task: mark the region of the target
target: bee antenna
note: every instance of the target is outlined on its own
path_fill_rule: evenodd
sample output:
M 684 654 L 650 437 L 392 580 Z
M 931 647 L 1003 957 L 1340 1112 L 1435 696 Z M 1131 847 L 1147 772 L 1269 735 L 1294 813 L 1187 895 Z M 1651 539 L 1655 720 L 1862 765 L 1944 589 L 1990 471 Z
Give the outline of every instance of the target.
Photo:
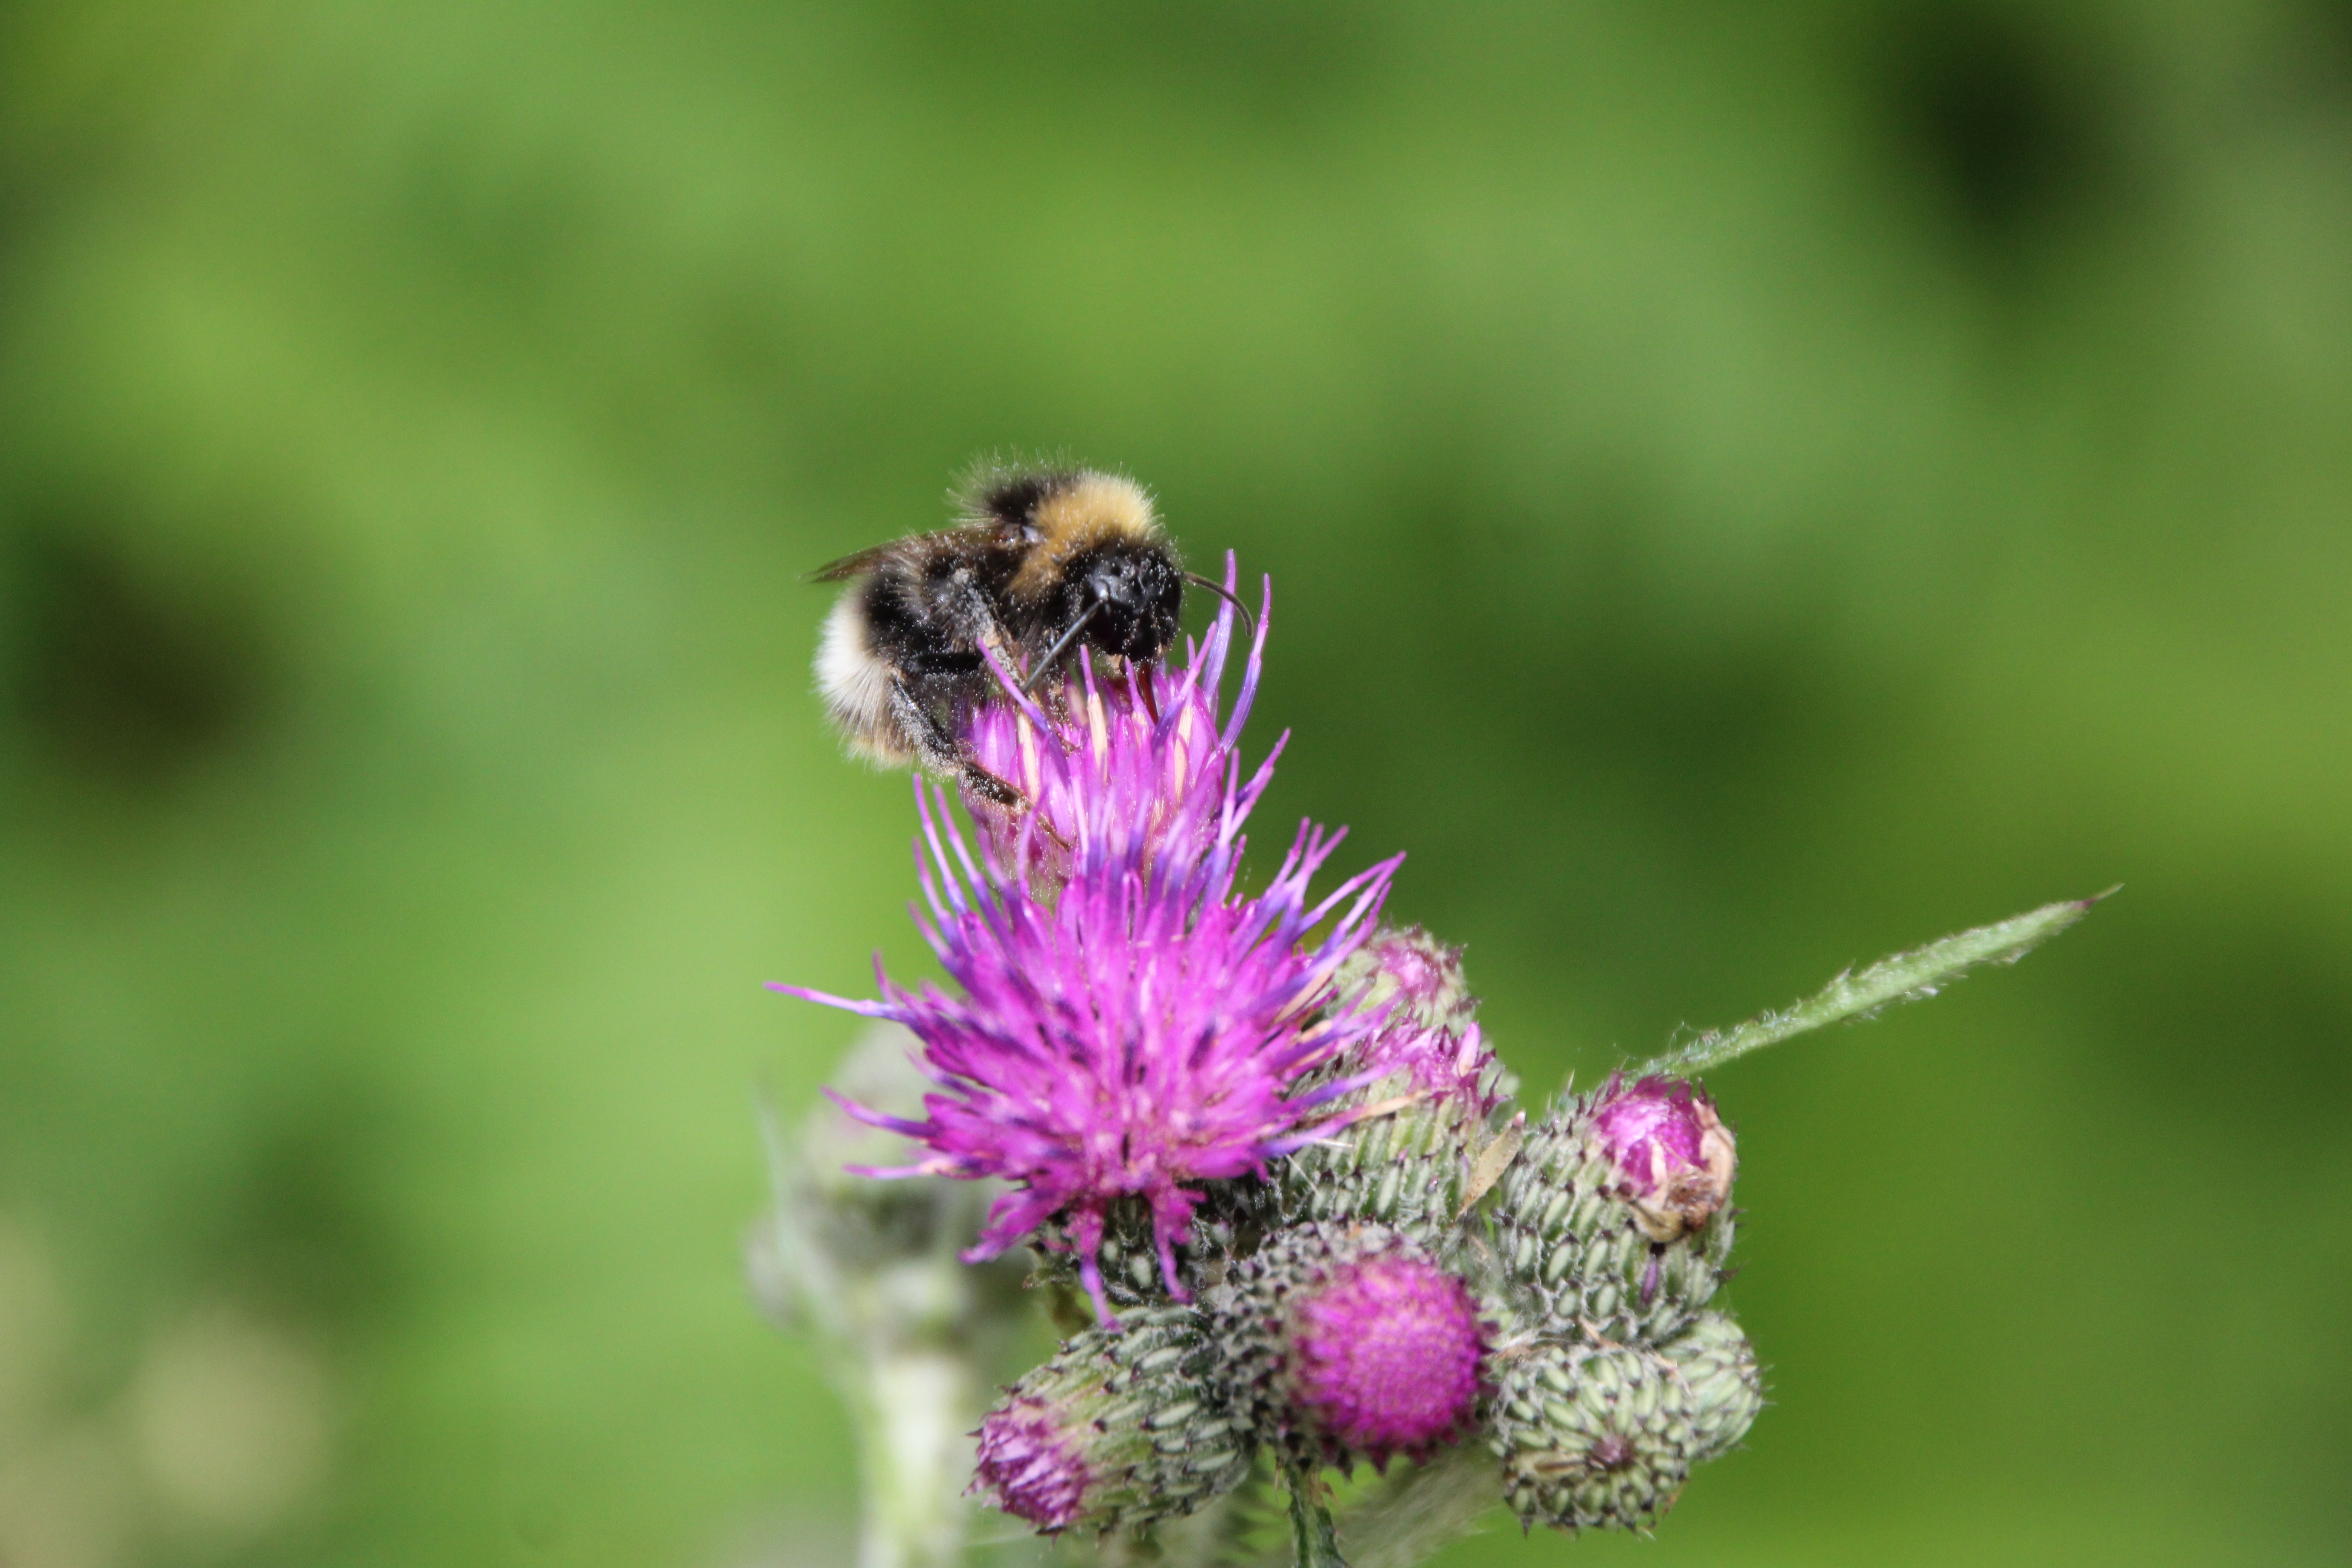
M 1187 571 L 1181 574 L 1187 581 L 1211 593 L 1224 601 L 1237 611 L 1247 626 L 1249 641 L 1255 642 L 1256 626 L 1254 616 L 1246 605 L 1221 584 L 1199 574 Z
M 1040 659 L 1023 681 L 1020 689 L 1024 696 L 1033 693 L 1036 686 L 1055 666 L 1091 618 L 1102 608 L 1103 601 L 1097 598 L 1081 614 Z

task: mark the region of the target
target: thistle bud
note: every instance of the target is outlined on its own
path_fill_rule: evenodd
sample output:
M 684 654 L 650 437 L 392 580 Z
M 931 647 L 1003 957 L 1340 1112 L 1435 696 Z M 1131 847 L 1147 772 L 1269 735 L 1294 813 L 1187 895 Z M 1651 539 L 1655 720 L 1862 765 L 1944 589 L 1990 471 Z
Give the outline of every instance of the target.
M 1617 1192 L 1633 1205 L 1637 1222 L 1653 1241 L 1672 1242 L 1704 1225 L 1727 1200 L 1736 1164 L 1735 1141 L 1701 1089 L 1686 1080 L 1652 1076 L 1604 1097 L 1593 1114 L 1593 1137 L 1619 1177 Z
M 1475 1004 L 1464 984 L 1459 949 L 1443 946 L 1419 928 L 1381 931 L 1340 969 L 1338 994 L 1360 997 L 1360 1009 L 1387 1013 L 1381 1027 L 1349 1049 L 1328 1072 L 1333 1079 L 1355 1080 L 1355 1087 L 1329 1102 L 1336 1119 L 1357 1118 L 1330 1135 L 1299 1149 L 1281 1168 L 1283 1212 L 1295 1219 L 1374 1222 L 1407 1231 L 1433 1249 L 1444 1250 L 1470 1193 L 1467 1181 L 1477 1156 L 1496 1134 L 1496 1113 L 1517 1091 L 1517 1080 L 1486 1046 L 1475 1020 Z
M 1487 1331 L 1468 1287 L 1404 1234 L 1385 1226 L 1308 1225 L 1280 1232 L 1257 1252 L 1238 1263 L 1211 1305 L 1217 1337 L 1227 1348 L 1236 1405 L 1249 1411 L 1259 1436 L 1301 1467 L 1347 1466 L 1359 1455 L 1382 1468 L 1399 1454 L 1422 1458 L 1466 1434 L 1476 1412 Z
M 1761 1407 L 1763 1394 L 1751 1346 L 1734 1321 L 1721 1312 L 1699 1313 L 1684 1333 L 1655 1352 L 1609 1344 L 1545 1342 L 1505 1368 L 1494 1406 L 1494 1450 L 1503 1460 L 1505 1494 L 1525 1524 L 1542 1522 L 1572 1531 L 1585 1528 L 1646 1529 L 1675 1502 L 1693 1467 L 1720 1455 L 1742 1437 Z
M 1218 1358 L 1201 1313 L 1189 1307 L 1139 1308 L 1122 1315 L 1121 1332 L 1089 1327 L 1014 1385 L 981 1425 L 973 1492 L 1049 1534 L 1074 1527 L 1102 1531 L 1139 1527 L 1188 1513 L 1238 1484 L 1249 1473 L 1254 1444 L 1245 1425 L 1227 1409 L 1213 1374 Z
M 1629 1086 L 1614 1078 L 1595 1093 L 1561 1100 L 1531 1131 L 1519 1158 L 1501 1180 L 1495 1213 L 1498 1247 L 1506 1268 L 1544 1308 L 1545 1326 L 1557 1333 L 1580 1329 L 1606 1338 L 1657 1343 L 1679 1332 L 1713 1295 L 1728 1256 L 1734 1229 L 1727 1204 L 1736 1163 L 1733 1138 L 1701 1089 L 1678 1080 L 1653 1078 Z
M 1582 1347 L 1545 1344 L 1507 1366 L 1495 1404 L 1493 1448 L 1502 1461 L 1505 1496 L 1524 1524 L 1546 1523 L 1572 1532 L 1590 1528 L 1636 1530 L 1650 1528 L 1676 1500 L 1697 1448 L 1687 1389 L 1670 1365 L 1649 1352 L 1619 1346 Z
M 1360 990 L 1365 1011 L 1390 1007 L 1391 1021 L 1459 1033 L 1469 1027 L 1476 1006 L 1465 984 L 1461 948 L 1442 944 L 1421 927 L 1381 929 L 1339 971 L 1338 988 L 1342 994 Z
M 1678 1372 L 1685 1387 L 1692 1431 L 1690 1459 L 1694 1464 L 1718 1457 L 1738 1442 L 1752 1424 L 1763 1405 L 1762 1381 L 1751 1343 L 1734 1320 L 1722 1312 L 1701 1312 L 1681 1334 L 1658 1351 Z

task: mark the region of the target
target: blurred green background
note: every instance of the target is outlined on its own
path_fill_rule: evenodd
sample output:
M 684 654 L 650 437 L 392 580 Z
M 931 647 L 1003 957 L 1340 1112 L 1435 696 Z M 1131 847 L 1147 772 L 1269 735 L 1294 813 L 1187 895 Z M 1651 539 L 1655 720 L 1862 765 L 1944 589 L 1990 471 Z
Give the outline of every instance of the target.
M 817 1565 L 849 1529 L 845 1428 L 812 1350 L 764 1327 L 740 1283 L 740 1237 L 764 1199 L 754 1093 L 806 1100 L 855 1022 L 764 994 L 769 978 L 859 991 L 875 947 L 914 967 L 907 784 L 844 763 L 807 689 L 822 560 L 941 520 L 948 476 L 988 448 L 1059 448 L 1143 477 L 1192 557 L 1274 574 L 1278 608 L 1255 745 L 1296 730 L 1259 840 L 1306 813 L 1354 825 L 1346 861 L 1410 850 L 1392 911 L 1465 943 L 1493 1038 L 1538 1087 L 1795 997 L 1851 961 L 2121 880 L 2127 889 L 2051 950 L 1933 1004 L 1735 1065 L 1712 1082 L 1743 1139 L 1741 1310 L 1777 1391 L 1747 1450 L 1701 1474 L 1655 1542 L 1490 1532 L 1446 1564 L 2336 1563 L 2352 1557 L 2352 10 L 2336 4 L 1431 5 L 1248 0 L 837 5 L 10 0 L 0 17 L 0 1553 L 7 1568 L 199 1563 Z

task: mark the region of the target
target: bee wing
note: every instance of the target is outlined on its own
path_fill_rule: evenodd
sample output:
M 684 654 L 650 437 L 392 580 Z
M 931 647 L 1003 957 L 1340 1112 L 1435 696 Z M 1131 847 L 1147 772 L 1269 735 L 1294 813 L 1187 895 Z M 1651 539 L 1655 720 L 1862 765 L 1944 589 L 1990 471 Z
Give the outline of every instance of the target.
M 905 546 L 906 541 L 891 541 L 833 561 L 808 574 L 806 581 L 818 584 L 838 582 L 869 574 Z
M 917 534 L 882 543 L 826 563 L 807 575 L 810 583 L 834 583 L 870 574 L 892 560 L 919 555 L 928 550 L 956 547 L 971 542 L 1019 542 L 1024 538 L 1021 528 L 985 521 L 929 533 Z

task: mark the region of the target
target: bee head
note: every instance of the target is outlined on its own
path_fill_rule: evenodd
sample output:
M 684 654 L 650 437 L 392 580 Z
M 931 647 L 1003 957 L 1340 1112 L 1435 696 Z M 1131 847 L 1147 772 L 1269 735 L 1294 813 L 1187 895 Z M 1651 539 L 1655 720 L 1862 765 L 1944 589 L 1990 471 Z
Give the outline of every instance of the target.
M 1083 637 L 1097 650 L 1139 661 L 1156 658 L 1176 635 L 1181 607 L 1183 577 L 1165 546 L 1154 541 L 1116 541 L 1097 545 L 1075 563 L 1068 577 L 1073 596 L 1066 605 L 1072 618 L 1094 607 Z

